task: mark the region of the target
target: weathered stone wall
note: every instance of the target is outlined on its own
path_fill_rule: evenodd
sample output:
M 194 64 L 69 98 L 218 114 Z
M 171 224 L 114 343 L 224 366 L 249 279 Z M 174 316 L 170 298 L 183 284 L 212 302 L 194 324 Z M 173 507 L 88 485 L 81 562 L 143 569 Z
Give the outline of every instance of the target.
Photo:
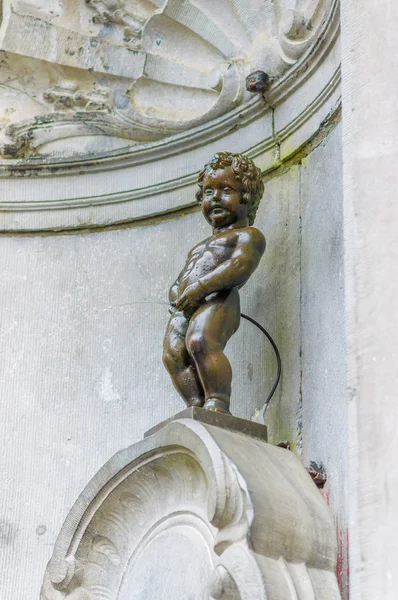
M 276 338 L 283 359 L 283 374 L 280 386 L 265 419 L 270 429 L 270 440 L 276 443 L 283 439 L 293 441 L 293 449 L 300 454 L 306 467 L 313 461 L 325 468 L 328 479 L 325 491 L 336 519 L 340 548 L 339 576 L 342 588 L 347 594 L 347 503 L 346 499 L 347 457 L 347 435 L 344 310 L 343 216 L 342 193 L 341 128 L 340 124 L 315 150 L 281 177 L 274 178 L 266 184 L 265 198 L 269 200 L 269 207 L 262 215 L 268 246 L 263 262 L 261 275 L 264 279 L 265 300 L 261 317 Z M 273 361 L 272 352 L 267 348 L 266 365 Z
M 302 208 L 301 262 L 302 284 L 301 292 L 302 394 L 302 457 L 305 464 L 315 461 L 325 467 L 328 479 L 326 493 L 336 520 L 340 556 L 337 575 L 340 580 L 343 600 L 348 598 L 348 567 L 347 563 L 348 543 L 348 518 L 347 481 L 348 475 L 347 448 L 348 440 L 345 355 L 346 351 L 344 294 L 344 260 L 341 129 L 340 125 L 330 137 L 326 145 L 322 145 L 303 161 L 301 184 Z
M 397 426 L 398 422 L 397 399 L 398 377 L 398 317 L 397 304 L 398 282 L 398 207 L 397 200 L 398 178 L 398 115 L 396 105 L 398 89 L 398 55 L 396 51 L 396 31 L 398 19 L 398 4 L 392 0 L 372 1 L 364 11 L 355 3 L 342 0 L 343 53 L 342 58 L 344 117 L 343 138 L 345 227 L 348 348 L 347 357 L 350 441 L 349 482 L 350 514 L 350 590 L 352 600 L 393 600 L 397 597 L 398 579 L 398 549 L 397 538 L 398 516 L 397 496 L 398 488 L 396 460 L 398 445 Z

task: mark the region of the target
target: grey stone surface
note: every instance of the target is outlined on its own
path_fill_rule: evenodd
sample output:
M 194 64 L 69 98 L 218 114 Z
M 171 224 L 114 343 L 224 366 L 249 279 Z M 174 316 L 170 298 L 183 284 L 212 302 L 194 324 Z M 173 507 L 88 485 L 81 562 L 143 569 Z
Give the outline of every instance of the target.
M 398 285 L 398 205 L 397 200 L 398 178 L 398 114 L 396 104 L 398 92 L 398 55 L 396 51 L 396 37 L 398 17 L 398 4 L 392 0 L 371 1 L 365 11 L 356 3 L 342 0 L 342 59 L 344 116 L 343 137 L 346 279 L 348 343 L 347 361 L 350 440 L 349 482 L 351 559 L 350 572 L 351 600 L 392 600 L 397 597 L 398 581 L 398 547 L 397 540 L 398 518 L 398 482 L 396 462 L 398 447 L 397 425 L 398 421 L 397 391 L 398 387 L 398 312 L 397 307 Z
M 242 419 L 228 414 L 205 409 L 195 406 L 191 406 L 164 421 L 145 433 L 145 437 L 152 435 L 172 421 L 182 419 L 189 419 L 214 426 L 262 440 L 267 441 L 267 426 L 246 419 Z
M 274 443 L 287 439 L 293 442 L 293 448 L 297 439 L 296 414 L 300 398 L 300 247 L 299 166 L 294 166 L 285 174 L 267 182 L 259 216 L 256 224 L 265 234 L 267 247 L 256 277 L 253 282 L 254 289 L 252 294 L 243 297 L 243 309 L 260 322 L 270 333 L 278 346 L 282 359 L 282 375 L 280 383 L 268 409 L 265 421 L 269 428 L 269 440 Z M 261 384 L 265 399 L 272 387 L 276 374 L 276 363 L 274 351 L 265 339 L 261 359 L 264 375 Z M 249 347 L 252 342 L 247 339 Z
M 346 463 L 347 459 L 347 438 L 345 382 L 344 285 L 343 242 L 342 181 L 341 127 L 337 127 L 329 137 L 326 145 L 321 145 L 303 161 L 301 172 L 302 223 L 301 236 L 301 266 L 302 378 L 303 458 L 307 463 L 311 460 L 323 463 L 329 476 L 337 486 L 330 493 L 330 499 L 336 512 L 344 512 Z
M 328 479 L 327 491 L 344 553 L 341 577 L 342 585 L 348 594 L 348 578 L 346 561 L 348 517 L 347 513 L 348 439 L 345 357 L 344 260 L 342 192 L 341 128 L 339 125 L 329 137 L 326 144 L 322 144 L 303 161 L 301 171 L 301 204 L 302 208 L 301 235 L 301 314 L 302 374 L 301 383 L 302 405 L 302 459 L 307 466 L 312 461 L 324 466 Z
M 192 245 L 192 230 L 186 223 L 196 223 L 196 216 L 155 227 L 79 236 L 5 238 L 1 239 L 1 354 L 2 374 L 1 433 L 3 448 L 1 461 L 3 479 L 0 503 L 2 548 L 0 558 L 0 598 L 37 599 L 41 576 L 62 522 L 78 494 L 97 469 L 118 449 L 140 439 L 146 430 L 183 407 L 169 381 L 161 361 L 163 331 L 168 317 L 167 306 L 150 303 L 165 300 L 168 286 L 179 267 L 180 254 L 171 255 L 169 250 L 178 244 L 182 253 Z M 35 532 L 39 526 L 46 526 L 46 533 L 40 536 Z
M 248 312 L 258 317 L 275 338 L 282 356 L 282 380 L 265 418 L 268 429 L 269 440 L 276 444 L 285 439 L 292 443 L 292 449 L 298 452 L 307 466 L 313 461 L 324 466 L 328 477 L 327 490 L 339 533 L 342 556 L 340 577 L 345 595 L 348 587 L 347 562 L 347 452 L 348 445 L 345 352 L 344 273 L 343 244 L 341 125 L 298 166 L 292 167 L 288 172 L 266 183 L 262 210 L 257 226 L 263 229 L 268 243 L 257 279 L 261 296 L 256 294 L 248 296 Z M 268 385 L 275 372 L 275 363 L 272 351 L 266 344 L 262 357 L 265 381 Z

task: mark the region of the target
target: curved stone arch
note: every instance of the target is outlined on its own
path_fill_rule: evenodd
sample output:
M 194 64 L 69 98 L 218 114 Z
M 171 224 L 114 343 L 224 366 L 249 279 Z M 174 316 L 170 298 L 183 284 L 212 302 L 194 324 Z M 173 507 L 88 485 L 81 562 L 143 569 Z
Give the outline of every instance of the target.
M 182 595 L 202 598 L 206 591 L 214 600 L 273 600 L 275 596 L 299 600 L 337 600 L 339 596 L 334 570 L 336 559 L 336 542 L 332 518 L 324 501 L 308 475 L 292 453 L 242 435 L 183 419 L 170 423 L 143 441 L 118 453 L 102 468 L 85 489 L 69 514 L 60 533 L 45 575 L 41 600 L 147 599 L 148 590 L 144 581 L 150 576 L 153 580 L 153 593 L 159 597 L 163 565 Z M 181 564 L 185 555 L 190 557 L 190 571 L 185 578 Z M 253 463 L 266 468 L 264 473 L 253 473 Z M 273 596 L 278 588 L 286 595 Z M 198 562 L 192 558 L 197 555 L 202 558 Z

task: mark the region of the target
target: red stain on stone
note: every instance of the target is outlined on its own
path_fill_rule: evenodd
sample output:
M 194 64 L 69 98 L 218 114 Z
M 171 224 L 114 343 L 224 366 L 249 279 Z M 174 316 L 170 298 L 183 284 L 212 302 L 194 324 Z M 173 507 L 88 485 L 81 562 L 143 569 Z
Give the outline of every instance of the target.
M 341 530 L 337 529 L 338 552 L 336 570 L 336 575 L 342 598 L 348 598 L 349 578 L 349 566 L 348 562 L 349 544 L 349 537 L 348 530 Z
M 349 553 L 349 534 L 348 529 L 340 529 L 337 524 L 336 531 L 338 546 L 338 551 L 336 569 L 336 576 L 340 591 L 342 600 L 348 600 L 349 596 L 349 563 L 348 559 Z M 320 493 L 324 498 L 328 505 L 329 503 L 329 495 L 327 488 L 320 489 Z

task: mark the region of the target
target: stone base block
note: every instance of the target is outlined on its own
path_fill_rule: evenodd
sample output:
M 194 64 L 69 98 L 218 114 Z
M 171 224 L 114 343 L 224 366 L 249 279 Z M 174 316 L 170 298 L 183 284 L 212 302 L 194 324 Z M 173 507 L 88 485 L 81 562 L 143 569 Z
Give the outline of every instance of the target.
M 212 425 L 224 429 L 247 435 L 267 442 L 267 427 L 258 423 L 226 414 L 216 412 L 197 407 L 190 407 L 183 411 L 157 425 L 146 432 L 144 436 L 145 438 L 155 433 L 170 422 L 181 419 L 191 419 L 207 425 Z

